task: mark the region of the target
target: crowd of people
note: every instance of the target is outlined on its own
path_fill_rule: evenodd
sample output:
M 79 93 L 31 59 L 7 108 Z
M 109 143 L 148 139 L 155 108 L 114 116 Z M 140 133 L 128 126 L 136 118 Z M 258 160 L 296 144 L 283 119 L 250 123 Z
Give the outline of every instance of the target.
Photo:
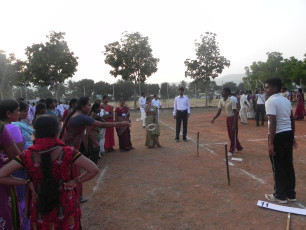
M 0 229 L 81 229 L 80 219 L 81 213 L 80 204 L 88 199 L 82 195 L 82 183 L 92 179 L 99 171 L 96 164 L 103 153 L 114 151 L 114 128 L 118 133 L 120 151 L 128 151 L 133 149 L 130 136 L 129 108 L 125 104 L 125 100 L 121 99 L 120 104 L 116 109 L 108 105 L 108 96 L 104 96 L 102 104 L 98 99 L 92 106 L 88 97 L 74 98 L 69 101 L 69 107 L 62 104 L 57 105 L 57 101 L 51 98 L 42 99 L 35 105 L 31 105 L 22 99 L 18 100 L 7 99 L 0 101 L 0 201 L 1 205 L 0 214 Z M 115 121 L 113 118 L 115 112 Z
M 35 104 L 26 103 L 23 99 L 17 100 L 8 99 L 0 101 L 0 229 L 81 229 L 80 219 L 81 213 L 80 204 L 88 199 L 83 196 L 82 183 L 92 179 L 99 171 L 96 165 L 104 153 L 114 151 L 115 141 L 115 129 L 117 134 L 119 143 L 119 150 L 125 152 L 133 149 L 130 128 L 130 109 L 126 104 L 125 99 L 120 99 L 119 104 L 116 108 L 108 104 L 109 98 L 106 94 L 101 100 L 96 100 L 92 105 L 88 97 L 72 98 L 67 105 L 50 98 L 42 99 Z M 279 155 L 286 154 L 283 149 L 290 153 L 287 160 L 292 162 L 292 147 L 295 143 L 293 138 L 294 128 L 291 118 L 298 120 L 304 119 L 305 111 L 303 93 L 300 89 L 296 97 L 297 103 L 295 114 L 287 115 L 291 109 L 290 98 L 284 89 L 279 93 L 281 83 L 274 80 L 268 82 L 265 89 L 258 89 L 254 94 L 250 91 L 242 91 L 237 94 L 232 94 L 230 89 L 226 88 L 222 90 L 222 98 L 218 105 L 218 111 L 211 122 L 216 120 L 224 109 L 226 117 L 226 126 L 231 144 L 228 155 L 232 156 L 235 152 L 243 150 L 238 138 L 238 130 L 239 116 L 241 124 L 247 125 L 249 119 L 255 119 L 257 127 L 264 126 L 266 118 L 266 111 L 269 122 L 269 151 L 278 190 L 271 194 L 267 194 L 266 198 L 272 201 L 285 202 L 287 198 L 291 201 L 295 201 L 293 164 L 285 166 L 283 160 Z M 142 124 L 146 131 L 146 137 L 145 144 L 148 148 L 161 147 L 160 139 L 159 116 L 163 106 L 156 95 L 147 97 L 142 92 L 139 102 Z M 180 142 L 181 124 L 183 124 L 182 140 L 187 142 L 187 127 L 190 110 L 189 98 L 184 93 L 184 88 L 179 88 L 178 95 L 174 100 L 173 118 L 176 119 L 176 128 L 175 141 Z M 279 115 L 278 106 L 287 113 Z M 291 173 L 285 181 L 282 177 L 287 173 Z M 290 187 L 290 191 L 282 191 L 285 186 Z M 283 145 L 282 149 L 278 148 L 279 145 Z M 276 104 L 279 100 L 282 105 Z

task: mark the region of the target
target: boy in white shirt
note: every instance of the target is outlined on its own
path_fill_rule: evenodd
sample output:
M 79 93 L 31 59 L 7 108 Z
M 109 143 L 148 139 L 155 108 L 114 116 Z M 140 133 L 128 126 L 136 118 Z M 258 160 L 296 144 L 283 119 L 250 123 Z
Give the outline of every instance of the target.
M 151 102 L 152 105 L 156 107 L 157 107 L 157 119 L 159 122 L 159 117 L 160 109 L 162 109 L 162 105 L 160 101 L 160 99 L 159 101 L 157 95 L 154 95 L 154 98 Z
M 143 123 L 143 128 L 145 128 L 145 117 L 146 117 L 145 113 L 145 109 L 144 109 L 146 105 L 146 99 L 144 91 L 143 93 L 142 91 L 141 96 L 139 99 L 139 105 L 141 114 L 141 118 Z
M 291 108 L 291 104 L 288 99 L 281 96 L 280 92 L 282 84 L 280 78 L 271 78 L 266 81 L 265 88 L 265 93 L 268 98 L 265 103 L 266 113 L 268 117 L 268 151 L 272 165 L 274 176 L 274 194 L 265 194 L 266 199 L 273 202 L 284 203 L 296 201 L 295 184 L 295 175 L 293 163 L 293 146 L 297 146 L 297 145 L 294 139 L 295 125 Z

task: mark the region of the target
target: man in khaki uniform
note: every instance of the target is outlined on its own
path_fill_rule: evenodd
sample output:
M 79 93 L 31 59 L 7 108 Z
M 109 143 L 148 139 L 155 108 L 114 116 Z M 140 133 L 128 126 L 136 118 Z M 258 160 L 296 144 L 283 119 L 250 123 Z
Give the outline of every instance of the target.
M 230 98 L 231 92 L 232 91 L 228 88 L 224 88 L 222 92 L 222 97 L 224 98 L 220 100 L 218 106 L 218 111 L 214 118 L 211 121 L 211 123 L 214 123 L 215 119 L 217 119 L 220 115 L 222 110 L 225 111 L 227 128 L 229 137 L 231 142 L 230 147 L 228 154 L 228 156 L 232 156 L 235 152 L 237 149 L 237 151 L 241 151 L 243 149 L 238 139 L 238 120 L 236 103 Z

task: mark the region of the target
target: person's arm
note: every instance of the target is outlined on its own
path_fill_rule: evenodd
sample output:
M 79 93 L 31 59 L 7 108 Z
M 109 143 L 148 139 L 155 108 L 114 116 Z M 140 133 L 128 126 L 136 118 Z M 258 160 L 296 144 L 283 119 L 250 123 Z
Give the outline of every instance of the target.
M 6 164 L 1 168 L 0 169 L 0 184 L 13 185 L 26 185 L 28 184 L 28 180 L 23 179 L 11 176 L 12 173 L 21 168 L 22 168 L 22 165 L 15 160 L 12 160 Z
M 266 115 L 268 116 L 269 126 L 268 131 L 269 129 L 268 144 L 268 152 L 270 156 L 275 156 L 274 147 L 274 142 L 276 130 L 276 115 Z
M 211 123 L 214 123 L 215 119 L 216 119 L 220 116 L 221 112 L 221 108 L 219 108 L 216 114 L 212 120 L 211 119 Z
M 18 155 L 20 155 L 20 151 L 18 147 L 15 143 L 10 143 L 12 144 L 3 147 L 3 153 L 4 151 L 7 156 L 8 156 L 9 160 L 15 159 L 14 158 Z
M 68 181 L 64 183 L 64 186 L 66 190 L 71 190 L 75 188 L 79 183 L 83 183 L 90 180 L 91 179 L 99 173 L 99 170 L 96 164 L 94 163 L 86 157 L 82 155 L 77 159 L 76 159 L 74 163 L 79 167 L 85 170 L 85 172 L 81 175 L 77 177 L 72 180 Z
M 174 119 L 176 119 L 177 107 L 177 102 L 175 97 L 174 102 L 174 106 L 173 115 Z
M 97 121 L 95 120 L 90 126 L 94 127 L 105 128 L 119 127 L 126 126 L 130 126 L 130 123 L 126 122 L 128 121 L 116 122 L 103 122 Z
M 190 114 L 190 105 L 189 98 L 187 98 L 187 108 L 188 118 Z

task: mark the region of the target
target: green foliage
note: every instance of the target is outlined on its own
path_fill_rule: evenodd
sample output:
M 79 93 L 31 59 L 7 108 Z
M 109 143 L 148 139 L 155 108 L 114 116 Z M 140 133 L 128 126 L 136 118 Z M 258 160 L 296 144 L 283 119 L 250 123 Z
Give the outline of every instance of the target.
M 103 81 L 99 81 L 94 84 L 94 93 L 93 91 L 94 97 L 99 98 L 104 96 L 102 95 L 112 95 L 113 91 L 113 86 L 108 83 Z
M 138 32 L 134 33 L 130 33 L 125 32 L 120 42 L 116 41 L 105 46 L 105 51 L 103 52 L 105 56 L 105 63 L 112 67 L 110 74 L 114 76 L 114 77 L 121 76 L 123 80 L 132 82 L 134 85 L 134 108 L 136 108 L 136 85 L 139 83 L 143 83 L 150 76 L 157 71 L 157 64 L 159 61 L 159 59 L 153 57 L 151 48 L 148 41 L 148 37 L 144 37 Z
M 209 83 L 211 79 L 218 77 L 218 75 L 222 73 L 223 69 L 230 66 L 230 61 L 224 57 L 220 55 L 220 51 L 218 45 L 216 41 L 216 33 L 206 32 L 205 35 L 200 35 L 201 41 L 199 42 L 195 41 L 196 51 L 196 60 L 186 59 L 184 63 L 187 68 L 185 72 L 185 77 L 189 77 L 199 82 L 201 81 L 205 83 L 206 87 L 209 87 Z M 208 92 L 209 92 L 209 89 L 204 90 Z M 206 97 L 209 96 L 207 92 Z M 207 105 L 207 100 L 206 101 L 206 107 Z
M 140 83 L 136 88 L 138 87 L 139 89 L 139 97 L 141 94 L 141 92 L 145 92 L 147 96 L 148 95 L 156 95 L 154 94 L 158 95 L 159 93 L 160 88 L 159 84 L 150 84 Z
M 114 85 L 115 98 L 113 98 L 117 101 L 118 101 L 122 98 L 126 99 L 124 100 L 129 100 L 133 95 L 134 84 L 130 81 L 118 80 Z
M 238 87 L 236 83 L 232 82 L 227 82 L 223 84 L 223 88 L 227 88 L 231 89 L 231 92 L 235 92 L 238 91 Z
M 189 77 L 196 80 L 209 81 L 212 77 L 212 79 L 216 78 L 220 74 L 221 74 L 224 68 L 230 66 L 230 62 L 224 57 L 220 55 L 220 51 L 218 45 L 216 41 L 216 34 L 210 32 L 206 32 L 205 35 L 200 35 L 201 41 L 199 42 L 195 41 L 196 50 L 196 54 L 197 60 L 186 59 L 184 63 L 187 68 L 185 72 L 185 77 Z
M 292 83 L 299 85 L 301 82 L 304 86 L 306 83 L 306 54 L 304 60 L 298 60 L 294 57 L 290 57 L 289 59 L 283 59 L 282 53 L 276 52 L 267 52 L 267 60 L 264 62 L 260 61 L 251 63 L 253 64 L 248 67 L 245 67 L 246 75 L 244 79 L 245 83 L 247 81 L 251 83 L 252 88 L 257 87 L 254 85 L 260 81 L 264 83 L 267 79 L 275 77 L 279 77 L 287 88 L 292 88 Z
M 26 64 L 25 75 L 25 79 L 30 82 L 37 86 L 50 86 L 51 89 L 55 88 L 58 84 L 62 83 L 67 79 L 73 76 L 76 71 L 76 68 L 78 64 L 77 59 L 74 55 L 74 53 L 70 51 L 66 42 L 64 38 L 65 33 L 51 31 L 47 38 L 50 40 L 44 44 L 34 44 L 26 48 L 26 53 L 28 60 Z
M 22 86 L 26 85 L 24 81 L 23 80 L 23 73 L 24 62 L 21 61 L 17 59 L 13 53 L 9 53 L 8 58 L 5 51 L 0 50 L 0 98 L 1 100 L 5 98 L 10 98 L 14 96 L 13 94 L 14 94 L 13 86 Z

